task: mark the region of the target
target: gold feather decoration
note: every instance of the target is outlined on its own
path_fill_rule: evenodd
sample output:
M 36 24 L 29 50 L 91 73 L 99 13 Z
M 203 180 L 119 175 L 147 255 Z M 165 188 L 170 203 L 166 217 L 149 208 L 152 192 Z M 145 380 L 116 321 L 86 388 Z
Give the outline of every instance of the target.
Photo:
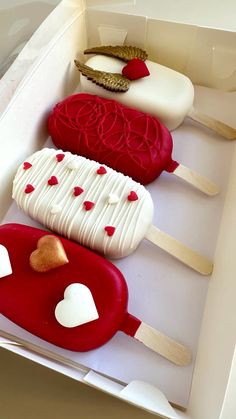
M 94 83 L 108 90 L 116 92 L 126 92 L 129 88 L 130 84 L 130 80 L 124 76 L 118 73 L 111 73 L 98 70 L 96 70 L 84 64 L 83 64 L 77 60 L 74 60 L 74 62 L 79 71 L 90 80 Z
M 99 46 L 84 50 L 84 54 L 98 54 L 110 56 L 121 59 L 123 61 L 127 62 L 131 60 L 131 59 L 138 58 L 144 61 L 146 60 L 148 56 L 147 52 L 137 47 L 132 46 L 128 46 L 122 45 L 124 46 Z

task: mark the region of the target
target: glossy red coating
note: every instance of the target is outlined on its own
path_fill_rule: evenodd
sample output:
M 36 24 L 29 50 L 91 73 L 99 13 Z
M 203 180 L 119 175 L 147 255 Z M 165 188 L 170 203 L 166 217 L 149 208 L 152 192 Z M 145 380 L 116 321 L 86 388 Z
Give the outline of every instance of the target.
M 0 243 L 7 248 L 11 262 L 13 274 L 0 279 L 0 312 L 10 320 L 35 335 L 60 347 L 75 351 L 87 351 L 99 347 L 108 341 L 119 330 L 123 330 L 130 335 L 133 336 L 141 322 L 137 318 L 134 328 L 134 322 L 129 323 L 130 316 L 127 312 L 128 292 L 126 282 L 121 272 L 111 263 L 102 257 L 79 245 L 64 238 L 54 235 L 60 238 L 70 263 L 44 273 L 35 272 L 29 265 L 30 254 L 36 249 L 39 238 L 52 233 L 20 224 L 5 224 L 0 227 Z M 73 328 L 65 328 L 57 322 L 54 313 L 57 303 L 63 299 L 65 287 L 76 282 L 84 284 L 89 288 L 93 296 L 99 315 L 99 319 Z

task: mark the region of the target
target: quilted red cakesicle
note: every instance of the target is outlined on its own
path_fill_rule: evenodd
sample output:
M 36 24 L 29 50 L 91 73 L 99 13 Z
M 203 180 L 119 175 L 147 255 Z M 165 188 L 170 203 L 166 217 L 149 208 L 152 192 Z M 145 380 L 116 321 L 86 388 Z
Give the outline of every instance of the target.
M 218 187 L 206 178 L 182 165 L 172 159 L 173 142 L 171 134 L 167 128 L 155 117 L 124 105 L 116 101 L 85 93 L 81 93 L 70 96 L 55 106 L 49 117 L 48 124 L 48 129 L 54 143 L 58 148 L 75 153 L 107 165 L 145 185 L 155 180 L 164 170 L 181 178 L 208 195 L 214 195 L 219 192 Z
M 35 335 L 53 344 L 66 349 L 80 352 L 95 349 L 109 341 L 118 330 L 120 330 L 144 343 L 148 347 L 178 365 L 185 365 L 191 363 L 191 353 L 186 347 L 147 325 L 127 312 L 128 297 L 128 291 L 126 282 L 121 272 L 112 264 L 100 256 L 73 242 L 39 229 L 19 224 L 8 224 L 0 226 L 0 243 L 8 250 L 12 272 L 0 279 L 0 312 L 13 322 Z M 65 290 L 73 284 L 74 289 L 79 284 L 90 292 L 98 314 L 95 319 L 76 326 L 64 326 L 58 321 L 59 313 L 58 305 L 63 301 Z M 35 251 L 43 247 L 38 244 L 43 240 L 49 242 L 47 252 L 51 254 L 50 258 L 43 259 L 44 265 L 48 264 L 47 271 L 41 272 L 35 270 L 35 259 L 32 266 L 29 261 L 35 258 Z M 52 257 L 57 258 L 57 247 L 53 243 L 54 239 L 60 242 L 59 248 L 63 247 L 67 258 L 64 265 L 56 267 L 51 265 Z M 78 301 L 80 311 L 84 302 Z M 20 243 L 19 247 L 15 243 Z M 78 293 L 75 297 L 79 297 Z

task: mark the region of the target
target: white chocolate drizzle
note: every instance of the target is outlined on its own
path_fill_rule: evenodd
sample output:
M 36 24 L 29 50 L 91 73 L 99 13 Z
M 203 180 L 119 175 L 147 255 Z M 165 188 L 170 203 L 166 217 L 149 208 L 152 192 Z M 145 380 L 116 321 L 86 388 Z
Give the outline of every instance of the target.
M 40 222 L 45 226 L 53 231 L 102 253 L 111 258 L 120 258 L 133 252 L 145 235 L 152 222 L 153 212 L 153 204 L 150 194 L 142 185 L 104 165 L 107 173 L 100 175 L 96 173 L 101 164 L 83 157 L 74 155 L 69 152 L 64 152 L 65 156 L 62 161 L 58 162 L 55 156 L 63 151 L 44 148 L 31 156 L 26 160 L 32 164 L 29 170 L 24 170 L 22 164 L 16 174 L 13 184 L 13 196 L 18 206 L 32 218 Z M 131 190 L 137 194 L 138 200 L 130 202 L 127 198 Z M 105 230 L 105 226 L 115 226 L 115 233 L 110 237 Z M 50 176 L 56 176 L 58 184 L 51 186 L 47 183 Z M 26 184 L 32 184 L 35 188 L 29 195 L 24 192 Z M 86 200 L 95 203 L 90 210 L 86 211 L 83 204 Z M 84 190 L 80 195 L 74 196 L 73 192 L 76 185 Z M 115 205 L 108 204 L 110 195 L 118 197 Z M 61 210 L 52 213 L 52 208 Z

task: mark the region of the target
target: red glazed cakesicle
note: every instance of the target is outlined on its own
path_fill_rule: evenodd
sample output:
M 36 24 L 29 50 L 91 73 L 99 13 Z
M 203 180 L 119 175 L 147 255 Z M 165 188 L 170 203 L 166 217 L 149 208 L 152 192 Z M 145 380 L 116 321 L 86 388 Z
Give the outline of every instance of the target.
M 51 230 L 103 254 L 111 258 L 120 258 L 128 255 L 135 250 L 143 238 L 148 239 L 187 265 L 201 273 L 207 275 L 212 272 L 212 264 L 209 260 L 193 251 L 173 238 L 152 225 L 153 213 L 153 201 L 146 188 L 129 177 L 117 172 L 109 167 L 83 157 L 53 149 L 45 148 L 30 156 L 18 169 L 13 184 L 13 197 L 20 208 L 32 218 L 38 221 Z M 26 168 L 24 163 L 30 163 L 30 167 Z
M 171 133 L 157 118 L 132 108 L 127 107 L 116 101 L 84 93 L 70 96 L 55 106 L 49 117 L 48 124 L 48 129 L 54 143 L 58 148 L 75 153 L 107 165 L 143 184 L 148 184 L 157 178 L 164 170 L 181 178 L 208 195 L 214 195 L 220 191 L 215 184 L 204 177 L 173 160 L 172 155 L 173 144 Z
M 137 339 L 151 349 L 155 351 L 177 365 L 185 365 L 191 363 L 191 353 L 186 347 L 147 325 L 127 312 L 128 292 L 126 281 L 120 271 L 108 261 L 85 248 L 66 239 L 50 234 L 45 231 L 19 224 L 7 224 L 0 226 L 0 242 L 8 251 L 12 272 L 0 279 L 0 312 L 9 319 L 31 333 L 47 341 L 65 349 L 82 352 L 97 348 L 109 341 L 118 330 Z M 63 264 L 60 257 L 63 252 L 66 257 Z M 55 266 L 59 259 L 59 265 Z

